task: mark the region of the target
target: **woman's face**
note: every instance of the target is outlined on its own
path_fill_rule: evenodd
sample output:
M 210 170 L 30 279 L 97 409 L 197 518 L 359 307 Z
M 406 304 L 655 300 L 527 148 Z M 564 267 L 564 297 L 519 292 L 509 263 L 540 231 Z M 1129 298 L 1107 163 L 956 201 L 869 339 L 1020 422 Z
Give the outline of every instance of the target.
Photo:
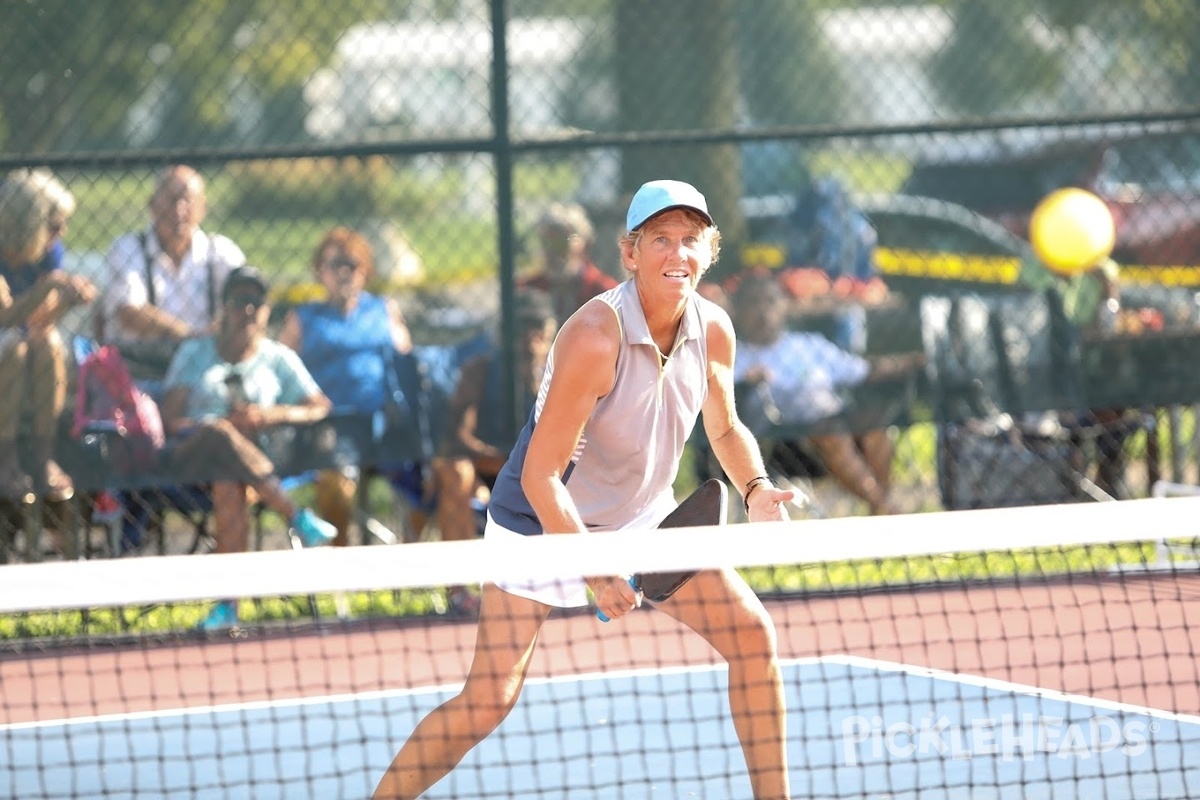
M 633 272 L 640 290 L 653 296 L 680 297 L 691 293 L 711 264 L 711 245 L 705 226 L 684 210 L 673 210 L 662 214 L 646 223 L 637 242 L 626 246 L 624 255 L 627 267 Z
M 329 245 L 322 252 L 318 265 L 318 279 L 327 292 L 329 301 L 336 305 L 355 299 L 365 286 L 366 279 L 364 266 L 352 257 L 339 245 Z

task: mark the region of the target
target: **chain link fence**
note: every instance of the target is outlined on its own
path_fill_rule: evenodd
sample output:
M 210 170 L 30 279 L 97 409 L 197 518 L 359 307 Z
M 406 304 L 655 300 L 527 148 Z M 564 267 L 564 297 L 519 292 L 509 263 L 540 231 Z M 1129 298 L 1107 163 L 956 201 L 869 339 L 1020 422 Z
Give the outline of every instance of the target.
M 884 367 L 885 380 L 840 393 L 849 425 L 833 432 L 782 417 L 789 402 L 750 392 L 740 406 L 772 450 L 779 475 L 810 487 L 820 514 L 884 511 L 872 487 L 890 483 L 890 507 L 900 511 L 1145 494 L 1158 476 L 1197 482 L 1192 369 L 1200 318 L 1200 10 L 1187 0 L 963 0 L 932 3 L 807 0 L 366 0 L 351 3 L 230 1 L 147 4 L 45 0 L 8 4 L 0 43 L 0 168 L 48 168 L 71 190 L 77 206 L 63 235 L 65 269 L 93 280 L 103 297 L 75 308 L 59 323 L 65 336 L 97 337 L 118 275 L 109 250 L 128 231 L 151 231 L 151 198 L 165 166 L 189 164 L 204 178 L 207 204 L 202 230 L 228 237 L 270 280 L 273 332 L 296 304 L 320 298 L 316 247 L 338 225 L 360 231 L 372 245 L 376 268 L 369 289 L 398 303 L 415 344 L 432 352 L 492 333 L 509 365 L 517 359 L 514 299 L 565 247 L 552 236 L 585 235 L 600 273 L 623 279 L 616 243 L 629 195 L 646 179 L 674 176 L 704 190 L 724 237 L 723 252 L 702 290 L 730 307 L 746 275 L 768 275 L 786 301 L 789 329 L 816 333 Z M 1113 305 L 1044 267 L 1028 242 L 1030 215 L 1044 196 L 1071 185 L 1102 198 L 1115 219 L 1119 296 Z M 887 432 L 890 471 L 870 476 L 865 446 L 843 447 L 871 429 Z M 500 417 L 513 430 L 522 416 L 515 378 L 508 377 Z M 588 225 L 570 230 L 545 224 L 566 203 L 583 209 Z M 682 482 L 710 472 L 702 442 L 691 449 Z M 982 478 L 1009 474 L 1005 490 Z

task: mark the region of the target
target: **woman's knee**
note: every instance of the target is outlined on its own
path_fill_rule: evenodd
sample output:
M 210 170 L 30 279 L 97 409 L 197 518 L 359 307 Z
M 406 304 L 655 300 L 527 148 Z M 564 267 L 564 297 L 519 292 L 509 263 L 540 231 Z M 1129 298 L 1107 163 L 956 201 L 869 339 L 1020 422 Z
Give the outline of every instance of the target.
M 481 676 L 473 673 L 466 681 L 458 698 L 467 715 L 472 733 L 479 737 L 485 736 L 501 724 L 516 705 L 521 690 L 520 686 L 513 687 L 509 684 L 492 676 Z
M 705 618 L 698 625 L 681 618 L 688 625 L 701 633 L 728 663 L 744 663 L 773 659 L 777 649 L 777 633 L 773 620 L 759 599 L 737 576 L 725 579 L 730 592 L 725 603 L 714 602 L 716 591 L 705 591 L 697 606 Z
M 728 579 L 731 584 L 734 598 L 733 631 L 735 642 L 735 654 L 740 657 L 753 659 L 774 658 L 777 648 L 777 633 L 774 621 L 760 599 L 739 575 L 735 574 Z
M 734 630 L 734 636 L 736 643 L 733 660 L 749 661 L 753 660 L 757 661 L 774 659 L 777 652 L 778 638 L 774 622 L 762 606 L 755 609 L 749 609 L 744 618 L 739 621 Z

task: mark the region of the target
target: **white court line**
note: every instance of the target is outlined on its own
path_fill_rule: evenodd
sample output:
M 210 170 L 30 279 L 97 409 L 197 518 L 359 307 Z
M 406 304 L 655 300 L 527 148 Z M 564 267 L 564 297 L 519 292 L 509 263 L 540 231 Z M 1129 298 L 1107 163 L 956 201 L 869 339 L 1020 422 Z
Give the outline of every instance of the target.
M 897 672 L 995 690 L 1051 699 L 1112 711 L 1135 714 L 1200 725 L 1200 716 L 1051 690 L 1004 680 L 846 654 L 780 659 L 780 667 L 797 667 L 827 663 L 854 667 L 881 672 Z M 397 689 L 225 704 L 53 719 L 0 725 L 0 732 L 188 716 L 215 715 L 246 711 L 376 701 L 408 696 L 413 697 L 458 690 L 462 681 L 412 689 Z M 692 666 L 654 667 L 533 678 L 526 681 L 526 686 L 589 682 L 664 675 L 676 675 L 726 671 L 724 663 Z
M 1141 715 L 1181 722 L 1200 725 L 1200 715 L 1187 714 L 1149 707 L 1064 692 L 988 677 L 968 674 L 844 654 L 826 657 L 825 661 L 884 672 L 899 672 L 937 680 L 943 680 L 978 687 L 1089 706 L 1102 710 Z
M 213 715 L 235 712 L 381 700 L 409 696 L 419 696 L 457 690 L 463 685 L 459 682 L 407 689 L 374 690 L 369 692 L 347 693 L 275 700 L 268 700 L 201 706 L 190 706 L 156 710 L 61 718 L 16 723 L 0 724 L 0 732 L 61 726 L 98 724 L 179 716 Z M 581 673 L 563 676 L 552 676 L 527 679 L 525 686 L 543 685 L 661 675 L 725 671 L 727 667 L 723 664 L 630 669 L 614 671 Z M 781 666 L 797 666 L 824 661 L 819 656 L 799 659 L 780 660 Z

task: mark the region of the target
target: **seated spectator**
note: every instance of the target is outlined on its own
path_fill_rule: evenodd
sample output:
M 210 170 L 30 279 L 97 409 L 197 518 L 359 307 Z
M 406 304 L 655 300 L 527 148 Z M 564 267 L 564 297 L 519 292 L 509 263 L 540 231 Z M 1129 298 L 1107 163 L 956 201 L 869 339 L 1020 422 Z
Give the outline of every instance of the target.
M 444 540 L 472 539 L 478 533 L 472 498 L 485 500 L 514 442 L 516 432 L 500 410 L 506 408 L 504 365 L 500 352 L 494 349 L 465 362 L 449 406 L 446 429 L 440 441 L 438 457 L 433 461 L 436 490 L 436 519 Z M 557 328 L 557 324 L 550 296 L 536 289 L 527 289 L 517 295 L 514 313 L 516 334 L 517 385 L 520 396 L 519 414 L 526 417 L 533 408 Z M 477 611 L 479 601 L 465 586 L 450 588 L 449 597 L 451 611 L 469 616 Z
M 867 502 L 872 514 L 896 513 L 890 495 L 890 478 L 893 449 L 885 428 L 859 430 L 859 420 L 849 419 L 841 390 L 871 380 L 902 373 L 916 365 L 909 359 L 892 356 L 874 363 L 844 350 L 820 334 L 786 330 L 786 302 L 776 281 L 769 276 L 749 275 L 740 280 L 733 302 L 733 316 L 738 334 L 734 377 L 736 382 L 757 385 L 765 390 L 774 424 L 812 426 L 813 433 L 808 438 L 827 470 L 844 486 Z M 762 409 L 746 409 L 741 414 L 750 423 Z
M 384 409 L 386 386 L 384 370 L 392 366 L 384 360 L 387 352 L 408 353 L 412 345 L 407 325 L 396 302 L 367 292 L 364 288 L 374 273 L 373 251 L 364 235 L 341 226 L 332 230 L 319 242 L 313 257 L 313 268 L 326 293 L 326 300 L 298 305 L 287 313 L 277 341 L 295 350 L 335 408 L 371 413 Z M 327 469 L 319 475 L 316 505 L 318 513 L 337 527 L 336 545 L 345 545 L 354 511 L 356 480 L 340 471 Z
M 537 289 L 549 293 L 557 321 L 564 321 L 581 306 L 593 297 L 617 285 L 618 281 L 595 265 L 590 258 L 590 250 L 594 237 L 593 227 L 581 205 L 571 204 L 553 204 L 540 218 L 537 227 L 541 259 L 541 271 L 523 278 L 518 283 L 518 288 Z
M 135 371 L 135 377 L 160 377 L 175 349 L 183 339 L 212 333 L 219 309 L 218 291 L 232 268 L 246 263 L 242 250 L 225 236 L 205 233 L 200 227 L 208 210 L 203 176 L 187 165 L 169 166 L 159 175 L 150 202 L 151 225 L 148 230 L 126 233 L 114 241 L 107 255 L 110 279 L 103 302 L 103 315 L 97 322 L 97 339 L 117 344 Z
M 25 502 L 35 492 L 54 502 L 73 496 L 73 483 L 54 458 L 59 422 L 66 403 L 69 354 L 56 324 L 70 308 L 92 302 L 98 291 L 85 277 L 67 274 L 61 267 L 65 247 L 61 237 L 75 208 L 74 197 L 59 180 L 46 170 L 17 170 L 8 174 L 0 187 L 0 384 L 5 388 L 0 393 L 0 496 Z M 29 430 L 29 459 L 22 465 L 18 431 Z
M 163 456 L 163 471 L 183 483 L 211 483 L 215 523 L 216 553 L 243 552 L 248 543 L 250 498 L 248 488 L 254 489 L 257 499 L 286 519 L 306 547 L 326 544 L 334 538 L 336 529 L 307 509 L 298 508 L 282 486 L 270 457 L 262 449 L 262 437 L 269 426 L 312 423 L 326 417 L 331 406 L 295 352 L 264 335 L 270 311 L 267 301 L 268 285 L 258 270 L 243 266 L 231 272 L 220 293 L 222 309 L 216 334 L 187 340 L 173 357 L 165 381 L 162 414 L 169 442 Z M 232 600 L 219 602 L 201 625 L 207 630 L 231 627 L 236 621 L 236 606 Z
M 867 348 L 866 308 L 886 302 L 889 293 L 875 263 L 876 232 L 841 181 L 835 178 L 826 177 L 815 180 L 797 195 L 795 206 L 786 219 L 785 248 L 786 267 L 782 270 L 780 279 L 783 286 L 795 299 L 794 308 L 808 314 L 833 316 L 832 339 L 843 349 L 861 355 Z

